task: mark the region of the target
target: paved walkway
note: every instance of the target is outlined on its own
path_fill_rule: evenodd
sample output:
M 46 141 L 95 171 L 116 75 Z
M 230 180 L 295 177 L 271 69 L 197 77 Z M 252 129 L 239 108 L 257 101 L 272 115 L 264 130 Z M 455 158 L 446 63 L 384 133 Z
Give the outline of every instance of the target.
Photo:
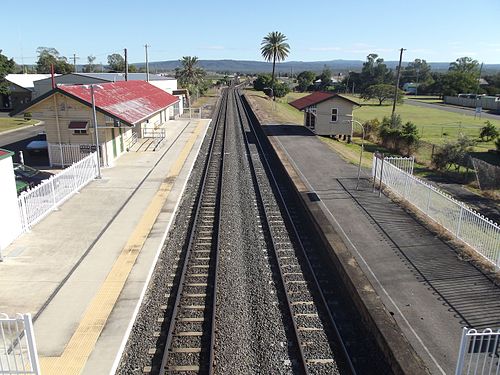
M 115 360 L 122 347 L 156 258 L 167 232 L 208 125 L 208 120 L 174 121 L 169 125 L 168 137 L 163 146 L 155 152 L 129 152 L 118 160 L 115 167 L 103 170 L 103 178 L 92 182 L 79 193 L 4 250 L 4 262 L 0 263 L 0 311 L 12 314 L 19 312 L 31 312 L 35 317 L 35 331 L 43 374 L 107 374 L 113 368 Z
M 263 126 L 268 133 L 274 134 L 288 158 L 310 190 L 316 192 L 322 203 L 322 209 L 343 238 L 384 303 L 396 320 L 411 343 L 433 373 L 438 374 L 453 373 L 457 356 L 462 326 L 481 328 L 487 327 L 500 328 L 500 290 L 472 265 L 459 259 L 454 250 L 430 232 L 398 206 L 383 195 L 379 198 L 377 193 L 372 192 L 371 185 L 365 176 L 362 180 L 359 191 L 355 191 L 357 168 L 341 159 L 337 154 L 304 127 L 290 125 Z

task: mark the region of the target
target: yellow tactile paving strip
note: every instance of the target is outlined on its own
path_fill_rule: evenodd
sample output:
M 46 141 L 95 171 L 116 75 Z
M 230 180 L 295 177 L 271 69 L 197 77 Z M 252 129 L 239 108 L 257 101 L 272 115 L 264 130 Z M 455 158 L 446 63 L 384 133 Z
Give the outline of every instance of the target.
M 197 138 L 204 126 L 201 121 L 188 140 L 142 217 L 140 221 L 130 236 L 125 246 L 115 262 L 107 277 L 87 308 L 77 328 L 60 357 L 40 357 L 41 372 L 45 375 L 76 375 L 81 373 L 99 337 L 143 246 L 172 188 L 174 181 L 179 174 Z

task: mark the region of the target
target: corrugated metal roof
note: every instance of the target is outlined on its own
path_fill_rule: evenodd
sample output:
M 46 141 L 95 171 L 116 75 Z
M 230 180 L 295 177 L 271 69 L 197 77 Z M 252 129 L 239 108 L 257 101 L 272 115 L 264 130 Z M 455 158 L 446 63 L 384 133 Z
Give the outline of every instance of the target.
M 43 79 L 50 78 L 50 74 L 9 74 L 5 76 L 6 80 L 26 89 L 33 89 L 34 87 L 34 83 L 32 82 Z
M 178 98 L 144 81 L 124 81 L 120 82 L 97 84 L 94 85 L 94 93 L 96 108 L 100 109 L 104 112 L 125 122 L 132 125 L 137 123 L 170 106 L 179 101 Z M 75 85 L 67 86 L 61 85 L 58 89 L 84 102 L 89 105 L 91 105 L 90 85 Z
M 319 103 L 334 97 L 337 97 L 352 103 L 356 105 L 360 105 L 352 100 L 335 93 L 325 92 L 320 92 L 318 91 L 289 103 L 292 106 L 300 110 L 302 110 L 310 106 L 315 105 Z
M 125 73 L 69 73 L 72 74 L 76 74 L 93 78 L 105 80 L 110 82 L 114 82 L 125 81 Z M 146 73 L 128 73 L 128 80 L 130 81 L 139 80 L 146 81 Z M 176 78 L 167 77 L 154 74 L 149 74 L 149 81 L 164 80 L 173 80 Z

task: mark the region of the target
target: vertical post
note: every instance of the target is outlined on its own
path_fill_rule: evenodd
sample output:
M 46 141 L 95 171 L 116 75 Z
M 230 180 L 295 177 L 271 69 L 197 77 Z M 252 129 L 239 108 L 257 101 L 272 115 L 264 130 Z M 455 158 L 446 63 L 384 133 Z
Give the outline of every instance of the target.
M 148 54 L 148 49 L 149 45 L 147 44 L 145 44 L 145 51 L 146 67 L 146 81 L 149 82 L 149 71 Z
M 91 93 L 92 111 L 93 117 L 95 136 L 96 145 L 97 161 L 97 177 L 95 178 L 101 179 L 100 162 L 99 137 L 97 123 L 96 108 L 95 104 L 94 89 L 94 85 L 90 85 Z
M 20 196 L 21 204 L 21 208 L 23 227 L 23 231 L 28 231 L 29 229 L 29 223 L 27 210 L 26 205 L 26 196 L 27 196 L 26 192 L 22 192 Z
M 462 204 L 460 207 L 460 209 L 459 220 L 458 220 L 456 232 L 456 238 L 460 238 L 459 232 L 460 234 L 461 225 L 463 214 L 464 208 Z
M 462 335 L 460 343 L 458 359 L 457 360 L 457 365 L 455 373 L 455 375 L 461 375 L 463 370 L 464 361 L 466 344 L 467 336 L 467 332 L 468 330 L 465 326 L 462 331 Z
M 24 158 L 23 151 L 19 151 L 20 163 L 23 164 L 24 164 Z
M 429 186 L 428 189 L 428 194 L 427 201 L 426 214 L 428 215 L 430 207 L 430 201 L 432 190 Z
M 381 167 L 380 177 L 379 184 L 379 195 L 377 196 L 381 197 L 382 190 L 383 178 L 383 174 L 384 160 L 384 158 L 385 160 L 383 152 L 381 155 L 382 156 Z
M 375 161 L 375 166 L 373 180 L 372 192 L 374 192 L 375 191 L 376 179 L 378 171 L 377 169 L 378 167 L 378 152 L 376 152 L 374 153 Z
M 57 204 L 56 199 L 55 190 L 54 181 L 54 177 L 52 176 L 49 181 L 50 181 L 51 188 L 53 200 L 53 210 L 55 210 L 57 209 L 56 202 Z
M 36 343 L 32 321 L 31 315 L 32 314 L 28 313 L 23 315 L 24 322 L 24 326 L 26 333 L 26 337 L 28 348 L 28 354 L 29 360 L 31 367 L 31 371 L 37 375 L 41 375 Z
M 125 81 L 128 81 L 128 61 L 127 48 L 124 48 L 124 52 L 125 66 Z
M 73 57 L 74 70 L 75 74 L 77 72 L 76 59 L 76 55 L 74 52 Z
M 403 51 L 406 49 L 402 48 L 400 50 L 400 55 L 398 69 L 396 83 L 395 87 L 393 105 L 391 117 L 391 121 L 393 121 L 395 110 L 399 85 L 401 69 L 402 59 Z

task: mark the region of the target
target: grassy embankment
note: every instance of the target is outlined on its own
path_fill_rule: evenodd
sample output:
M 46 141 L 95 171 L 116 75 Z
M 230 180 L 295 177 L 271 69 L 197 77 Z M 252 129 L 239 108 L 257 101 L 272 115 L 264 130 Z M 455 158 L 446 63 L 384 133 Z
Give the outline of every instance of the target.
M 10 130 L 21 128 L 28 125 L 32 125 L 36 124 L 39 120 L 29 120 L 27 121 L 21 118 L 12 118 L 8 117 L 10 118 L 0 118 L 0 133 Z

